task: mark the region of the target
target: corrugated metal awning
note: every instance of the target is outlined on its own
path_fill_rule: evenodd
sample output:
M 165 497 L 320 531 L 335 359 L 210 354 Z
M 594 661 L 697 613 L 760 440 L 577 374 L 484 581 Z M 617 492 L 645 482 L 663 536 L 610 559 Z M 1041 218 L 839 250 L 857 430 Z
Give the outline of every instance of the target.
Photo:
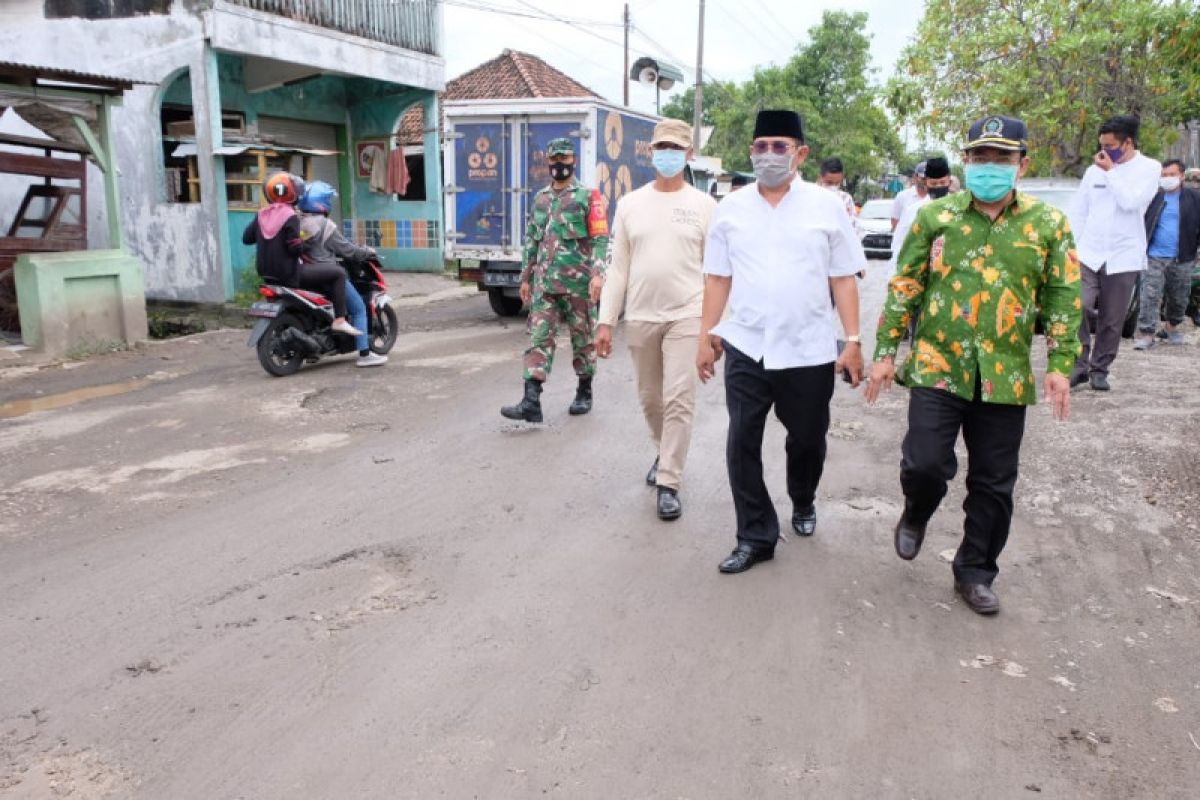
M 332 150 L 293 147 L 268 144 L 235 144 L 222 146 L 213 149 L 213 155 L 230 156 L 240 155 L 249 152 L 258 152 L 269 151 L 279 153 L 296 153 L 304 155 L 323 156 L 338 155 L 340 151 Z M 178 158 L 198 155 L 198 149 L 195 142 L 180 143 L 172 153 L 172 157 Z
M 151 82 L 124 77 L 99 74 L 4 60 L 0 60 L 0 80 L 10 79 L 59 82 L 93 89 L 100 88 L 116 94 L 132 88 L 134 84 L 150 84 Z

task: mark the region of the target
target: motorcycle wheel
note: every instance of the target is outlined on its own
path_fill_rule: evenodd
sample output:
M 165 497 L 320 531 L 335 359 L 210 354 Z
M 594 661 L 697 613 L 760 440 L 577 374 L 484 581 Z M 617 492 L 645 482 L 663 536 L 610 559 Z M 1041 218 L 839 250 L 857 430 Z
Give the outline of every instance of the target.
M 375 323 L 370 332 L 370 348 L 372 352 L 381 355 L 385 355 L 394 347 L 398 334 L 398 317 L 391 305 L 385 305 L 380 309 L 378 309 Z
M 281 341 L 282 334 L 290 327 L 299 327 L 299 321 L 289 314 L 281 314 L 273 320 L 259 341 L 256 350 L 261 366 L 270 374 L 277 377 L 283 377 L 291 375 L 298 371 L 304 360 L 303 353 L 294 346 Z

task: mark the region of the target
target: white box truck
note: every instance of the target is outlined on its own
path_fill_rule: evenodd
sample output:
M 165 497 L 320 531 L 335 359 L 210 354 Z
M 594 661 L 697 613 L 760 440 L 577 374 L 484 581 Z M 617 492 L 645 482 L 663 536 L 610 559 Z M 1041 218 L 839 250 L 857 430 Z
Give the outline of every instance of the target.
M 550 182 L 545 153 L 550 140 L 566 136 L 576 143 L 578 179 L 586 186 L 599 189 L 606 200 L 610 227 L 618 198 L 655 178 L 649 145 L 657 118 L 591 98 L 449 101 L 444 104 L 445 243 L 445 258 L 457 261 L 461 280 L 476 282 L 480 290 L 487 291 L 492 309 L 501 316 L 517 315 L 522 307 L 518 292 L 527 213 L 534 195 Z

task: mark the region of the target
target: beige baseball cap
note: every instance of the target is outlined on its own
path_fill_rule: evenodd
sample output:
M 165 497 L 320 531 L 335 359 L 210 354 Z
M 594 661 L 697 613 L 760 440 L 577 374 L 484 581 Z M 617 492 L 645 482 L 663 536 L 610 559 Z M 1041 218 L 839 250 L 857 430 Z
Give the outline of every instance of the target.
M 670 143 L 686 149 L 692 147 L 692 131 L 691 126 L 680 120 L 667 118 L 657 123 L 653 132 L 651 146 L 661 143 Z

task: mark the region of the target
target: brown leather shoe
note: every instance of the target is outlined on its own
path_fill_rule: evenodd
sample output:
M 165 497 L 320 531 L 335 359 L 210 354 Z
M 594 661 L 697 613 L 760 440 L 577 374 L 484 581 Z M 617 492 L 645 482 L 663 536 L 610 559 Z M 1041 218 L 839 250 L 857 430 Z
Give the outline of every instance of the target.
M 991 588 L 985 584 L 975 583 L 955 583 L 955 590 L 972 610 L 981 615 L 995 615 L 1000 609 L 1000 603 L 998 598 Z
M 902 514 L 896 525 L 894 533 L 894 544 L 897 555 L 904 560 L 912 560 L 917 556 L 921 548 L 925 534 L 926 525 L 918 525 L 908 520 L 907 516 Z

